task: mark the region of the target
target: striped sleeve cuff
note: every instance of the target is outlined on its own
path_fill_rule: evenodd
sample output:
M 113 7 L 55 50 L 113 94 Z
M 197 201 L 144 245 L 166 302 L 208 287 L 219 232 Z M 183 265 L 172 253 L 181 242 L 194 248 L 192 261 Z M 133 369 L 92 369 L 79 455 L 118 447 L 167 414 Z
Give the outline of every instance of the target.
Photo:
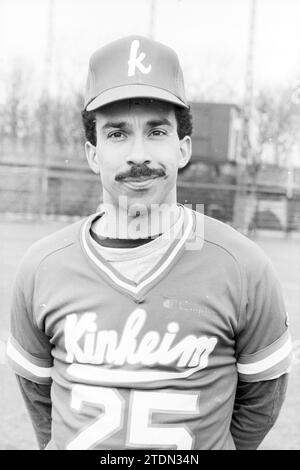
M 7 342 L 6 349 L 6 356 L 8 364 L 11 366 L 15 373 L 33 382 L 41 384 L 48 384 L 52 381 L 51 377 L 52 373 L 52 361 L 49 359 L 43 359 L 33 356 L 24 350 L 13 337 L 10 337 Z
M 274 379 L 290 371 L 292 356 L 292 344 L 288 329 L 280 338 L 270 345 L 262 350 L 252 354 L 246 355 L 240 355 L 238 359 L 237 366 L 238 373 L 240 381 L 253 382 Z

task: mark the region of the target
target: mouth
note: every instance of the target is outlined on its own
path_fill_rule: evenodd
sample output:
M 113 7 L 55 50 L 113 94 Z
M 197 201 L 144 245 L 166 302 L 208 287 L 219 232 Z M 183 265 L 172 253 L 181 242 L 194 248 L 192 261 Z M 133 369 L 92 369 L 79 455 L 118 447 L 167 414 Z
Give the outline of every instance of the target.
M 124 181 L 133 181 L 135 182 L 146 181 L 158 178 L 158 176 L 156 175 L 153 175 L 149 176 L 145 176 L 131 177 L 127 177 L 122 180 Z
M 159 176 L 155 175 L 151 176 L 147 176 L 133 177 L 127 177 L 122 180 L 123 184 L 131 189 L 137 190 L 148 189 Z

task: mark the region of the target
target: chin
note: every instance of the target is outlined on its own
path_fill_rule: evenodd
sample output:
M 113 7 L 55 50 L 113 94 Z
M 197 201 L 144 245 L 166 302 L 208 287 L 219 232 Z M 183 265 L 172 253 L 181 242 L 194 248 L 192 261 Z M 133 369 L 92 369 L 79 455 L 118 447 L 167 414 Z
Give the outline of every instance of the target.
M 157 190 L 140 197 L 128 198 L 128 205 L 135 204 L 143 204 L 150 209 L 152 205 L 154 205 L 158 206 L 162 204 L 165 204 L 168 200 L 169 192 L 159 192 Z

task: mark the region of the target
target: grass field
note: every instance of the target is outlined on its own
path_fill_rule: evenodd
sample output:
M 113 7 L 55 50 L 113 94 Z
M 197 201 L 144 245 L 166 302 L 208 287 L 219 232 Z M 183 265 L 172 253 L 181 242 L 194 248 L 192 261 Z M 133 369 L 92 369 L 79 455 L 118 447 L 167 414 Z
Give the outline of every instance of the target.
M 259 448 L 264 449 L 300 449 L 300 317 L 299 313 L 300 299 L 300 240 L 286 239 L 268 236 L 261 236 L 255 240 L 266 252 L 272 260 L 281 280 L 289 313 L 291 330 L 296 353 L 293 367 L 290 377 L 287 397 L 280 416 L 276 424 Z M 9 326 L 9 309 L 12 281 L 16 267 L 25 250 L 36 240 L 66 225 L 66 223 L 56 222 L 32 223 L 2 222 L 0 226 L 0 248 L 1 270 L 0 290 L 1 300 L 0 331 L 0 358 L 3 358 L 4 344 L 7 338 Z M 0 449 L 37 449 L 35 437 L 13 374 L 7 366 L 0 360 Z

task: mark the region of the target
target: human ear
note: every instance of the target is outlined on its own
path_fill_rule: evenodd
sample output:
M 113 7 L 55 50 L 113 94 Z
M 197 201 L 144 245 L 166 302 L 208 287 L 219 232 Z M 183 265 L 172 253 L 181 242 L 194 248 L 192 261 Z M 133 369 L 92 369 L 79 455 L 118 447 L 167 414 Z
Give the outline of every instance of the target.
M 96 146 L 95 146 L 88 141 L 85 144 L 85 150 L 86 156 L 89 166 L 94 173 L 99 174 L 100 172 L 100 168 L 97 154 L 96 150 Z
M 191 138 L 190 136 L 186 136 L 179 142 L 180 148 L 180 155 L 178 163 L 178 168 L 184 168 L 188 163 L 191 157 L 192 149 L 192 143 Z

